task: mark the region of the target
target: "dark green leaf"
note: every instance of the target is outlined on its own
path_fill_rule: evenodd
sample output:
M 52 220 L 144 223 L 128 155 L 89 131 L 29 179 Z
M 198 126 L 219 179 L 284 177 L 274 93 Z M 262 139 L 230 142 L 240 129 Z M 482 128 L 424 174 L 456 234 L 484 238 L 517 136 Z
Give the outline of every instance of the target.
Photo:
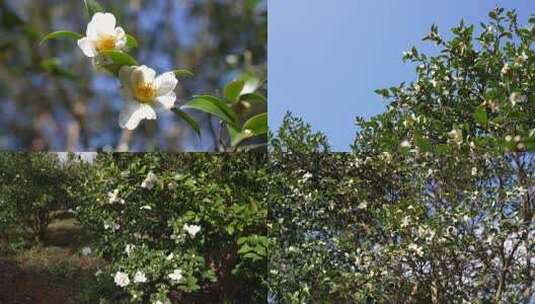
M 87 11 L 90 18 L 91 19 L 93 15 L 97 13 L 98 12 L 104 12 L 104 10 L 100 4 L 95 0 L 84 0 Z
M 267 101 L 266 97 L 256 93 L 251 93 L 249 94 L 245 94 L 240 97 L 241 102 L 242 101 L 246 101 L 252 103 L 262 103 Z
M 483 107 L 478 107 L 475 112 L 474 114 L 474 118 L 476 122 L 482 126 L 486 127 L 488 123 L 488 118 L 486 109 Z
M 195 76 L 194 73 L 188 70 L 184 69 L 178 69 L 173 71 L 177 77 L 190 78 Z
M 185 112 L 177 108 L 173 108 L 172 111 L 191 126 L 200 137 L 201 133 L 201 132 L 199 124 L 188 114 Z
M 83 36 L 77 33 L 68 31 L 57 31 L 47 35 L 41 40 L 40 44 L 42 44 L 48 41 L 53 39 L 66 38 L 73 40 L 78 40 L 82 38 L 83 38 Z

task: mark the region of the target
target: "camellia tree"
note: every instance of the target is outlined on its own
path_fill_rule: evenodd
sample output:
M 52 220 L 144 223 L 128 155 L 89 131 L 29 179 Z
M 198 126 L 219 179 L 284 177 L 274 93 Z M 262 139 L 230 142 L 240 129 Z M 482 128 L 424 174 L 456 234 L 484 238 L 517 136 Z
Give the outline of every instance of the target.
M 528 27 L 519 27 L 515 13 L 497 9 L 490 13 L 491 23 L 482 25 L 481 35 L 474 39 L 475 28 L 463 24 L 453 29 L 454 37 L 449 41 L 442 40 L 435 26 L 427 38 L 443 48 L 438 56 L 428 57 L 414 49 L 405 54 L 405 58 L 418 62 L 416 83 L 377 91 L 392 101 L 386 112 L 368 120 L 358 119 L 359 130 L 351 154 L 274 154 L 272 184 L 268 201 L 273 208 L 270 219 L 273 248 L 270 254 L 270 297 L 276 303 L 338 302 L 347 303 L 528 303 L 534 298 L 535 253 L 533 240 L 535 235 L 534 212 L 535 176 L 533 96 L 534 54 L 532 48 L 534 36 L 533 19 Z M 318 147 L 310 142 L 296 146 Z M 298 138 L 313 138 L 309 133 Z
M 35 240 L 43 243 L 46 239 L 48 225 L 53 218 L 53 212 L 60 210 L 66 210 L 71 200 L 68 188 L 70 181 L 76 180 L 77 171 L 70 170 L 67 165 L 61 164 L 56 154 L 40 153 L 1 153 L 0 158 L 0 166 L 1 170 L 0 177 L 0 199 L 2 206 L 0 210 L 1 215 L 2 231 L 7 233 L 19 230 L 30 231 Z
M 366 130 L 371 129 L 380 134 L 380 150 L 389 151 L 401 144 L 407 147 L 416 147 L 422 151 L 431 151 L 441 154 L 447 154 L 454 148 L 467 151 L 526 151 L 535 150 L 535 83 L 534 79 L 535 61 L 535 53 L 532 48 L 535 38 L 535 17 L 530 18 L 528 26 L 523 27 L 518 24 L 517 15 L 513 10 L 504 14 L 504 9 L 498 8 L 489 14 L 491 21 L 487 24 L 482 23 L 478 36 L 474 25 L 469 26 L 461 22 L 459 26 L 452 29 L 453 38 L 447 42 L 441 37 L 436 26 L 432 27 L 429 35 L 424 38 L 441 48 L 438 56 L 428 56 L 421 53 L 415 48 L 405 54 L 403 58 L 416 64 L 417 81 L 408 84 L 404 83 L 397 87 L 377 90 L 378 94 L 392 101 L 386 113 L 368 121 L 358 119 L 359 126 L 364 130 L 355 144 L 359 142 L 365 143 Z M 385 126 L 378 124 L 380 119 L 389 121 Z M 389 130 L 394 128 L 396 132 L 386 132 L 381 129 Z M 450 145 L 451 141 L 457 145 Z
M 99 271 L 97 278 L 105 282 L 113 282 L 116 292 L 108 301 L 130 303 L 241 303 L 266 301 L 267 236 L 266 225 L 267 207 L 265 199 L 267 172 L 265 154 L 204 155 L 142 154 L 99 154 L 95 162 L 95 174 L 87 179 L 84 189 L 80 193 L 80 204 L 76 209 L 77 217 L 86 229 L 97 237 L 93 252 L 101 256 L 108 262 L 107 266 Z
M 44 36 L 42 43 L 55 39 L 75 39 L 79 48 L 91 61 L 96 70 L 110 73 L 118 78 L 121 84 L 121 91 L 125 101 L 118 118 L 120 127 L 132 131 L 136 129 L 143 120 L 154 120 L 158 117 L 156 109 L 160 108 L 174 112 L 178 118 L 182 119 L 194 129 L 199 136 L 201 132 L 200 124 L 184 110 L 193 109 L 218 117 L 221 125 L 216 136 L 218 150 L 225 151 L 248 150 L 258 148 L 266 148 L 265 137 L 267 130 L 267 100 L 260 92 L 264 83 L 251 73 L 244 73 L 224 87 L 221 97 L 203 94 L 194 95 L 190 101 L 179 107 L 175 106 L 177 97 L 175 92 L 179 78 L 195 76 L 192 72 L 182 69 L 166 72 L 160 75 L 153 69 L 139 63 L 129 52 L 138 47 L 138 41 L 133 36 L 128 34 L 123 27 L 119 26 L 115 15 L 104 11 L 103 7 L 95 0 L 84 0 L 87 11 L 91 19 L 87 26 L 85 36 L 71 31 L 57 31 Z M 251 107 L 264 109 L 262 113 L 251 116 Z M 49 70 L 58 72 L 61 68 L 54 66 Z M 126 146 L 120 148 L 126 151 Z

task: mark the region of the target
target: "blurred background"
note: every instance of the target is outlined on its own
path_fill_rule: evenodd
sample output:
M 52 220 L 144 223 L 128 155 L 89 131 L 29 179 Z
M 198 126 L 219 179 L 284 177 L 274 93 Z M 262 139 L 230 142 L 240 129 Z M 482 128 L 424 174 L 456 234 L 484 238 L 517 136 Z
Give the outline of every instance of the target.
M 96 73 L 90 62 L 78 48 L 75 41 L 55 40 L 39 46 L 42 36 L 54 31 L 65 30 L 85 34 L 88 19 L 83 0 L 0 0 L 0 150 L 67 151 L 110 151 L 117 150 L 142 151 L 213 151 L 217 149 L 218 122 L 210 116 L 193 110 L 189 112 L 199 121 L 202 131 L 201 137 L 171 112 L 160 113 L 157 121 L 145 121 L 133 132 L 123 131 L 118 125 L 118 116 L 123 104 L 117 78 L 103 73 Z M 177 90 L 177 106 L 184 103 L 194 94 L 207 94 L 221 96 L 224 85 L 243 73 L 253 74 L 263 80 L 267 78 L 267 0 L 135 0 L 113 1 L 99 0 L 105 10 L 115 14 L 119 26 L 138 39 L 139 47 L 131 53 L 140 63 L 153 67 L 158 74 L 177 69 L 187 69 L 195 73 L 194 78 L 182 79 Z M 266 110 L 253 108 L 250 115 Z M 266 95 L 267 83 L 263 82 L 262 92 Z

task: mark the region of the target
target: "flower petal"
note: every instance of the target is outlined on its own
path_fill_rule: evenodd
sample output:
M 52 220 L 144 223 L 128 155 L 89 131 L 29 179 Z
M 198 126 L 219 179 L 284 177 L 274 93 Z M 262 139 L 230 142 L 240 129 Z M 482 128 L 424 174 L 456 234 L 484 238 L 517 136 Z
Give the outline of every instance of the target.
M 125 47 L 127 43 L 127 37 L 125 32 L 123 28 L 122 27 L 118 27 L 115 29 L 116 45 L 116 49 L 120 50 L 125 48 Z
M 148 68 L 148 67 L 143 65 L 143 66 L 138 67 L 134 68 L 133 72 L 131 74 L 131 83 L 134 88 L 140 84 L 152 83 L 154 81 L 156 73 L 153 69 Z
M 158 96 L 162 96 L 174 91 L 178 83 L 178 81 L 176 77 L 174 72 L 169 72 L 161 75 L 155 79 L 155 83 L 157 90 L 157 94 Z
M 101 34 L 113 35 L 115 34 L 116 20 L 115 16 L 110 13 L 96 13 L 92 18 L 88 25 L 86 34 L 88 38 L 93 39 L 97 39 Z
M 98 53 L 93 42 L 89 38 L 85 37 L 79 40 L 78 41 L 78 45 L 79 47 L 86 56 L 92 58 L 96 56 L 97 56 Z
M 173 92 L 169 92 L 169 93 L 163 96 L 160 96 L 156 98 L 156 102 L 157 102 L 166 109 L 169 110 L 174 106 L 176 99 L 177 98 L 175 93 Z
M 135 130 L 138 126 L 141 121 L 145 119 L 150 120 L 155 120 L 157 117 L 156 113 L 152 107 L 148 105 L 132 102 L 127 102 L 124 109 L 121 112 L 119 116 L 119 124 L 121 128 L 125 128 L 129 130 Z

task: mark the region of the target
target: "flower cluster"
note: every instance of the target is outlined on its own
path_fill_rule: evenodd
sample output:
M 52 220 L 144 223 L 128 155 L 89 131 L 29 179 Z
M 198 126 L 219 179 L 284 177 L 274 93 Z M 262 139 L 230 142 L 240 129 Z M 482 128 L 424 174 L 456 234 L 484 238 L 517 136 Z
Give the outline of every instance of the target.
M 124 107 L 119 116 L 119 123 L 120 127 L 132 130 L 136 129 L 142 120 L 153 120 L 157 119 L 156 106 L 169 110 L 173 108 L 177 97 L 174 91 L 178 84 L 178 80 L 173 72 L 169 72 L 156 77 L 156 72 L 152 69 L 146 66 L 133 66 L 123 65 L 119 71 L 119 77 L 121 84 L 123 97 L 126 101 Z M 95 65 L 100 65 L 106 62 L 106 53 L 112 51 L 127 51 L 127 35 L 122 27 L 117 27 L 117 22 L 115 16 L 110 13 L 103 13 L 97 12 L 92 18 L 87 27 L 86 36 L 78 40 L 78 46 L 87 57 L 92 58 Z

